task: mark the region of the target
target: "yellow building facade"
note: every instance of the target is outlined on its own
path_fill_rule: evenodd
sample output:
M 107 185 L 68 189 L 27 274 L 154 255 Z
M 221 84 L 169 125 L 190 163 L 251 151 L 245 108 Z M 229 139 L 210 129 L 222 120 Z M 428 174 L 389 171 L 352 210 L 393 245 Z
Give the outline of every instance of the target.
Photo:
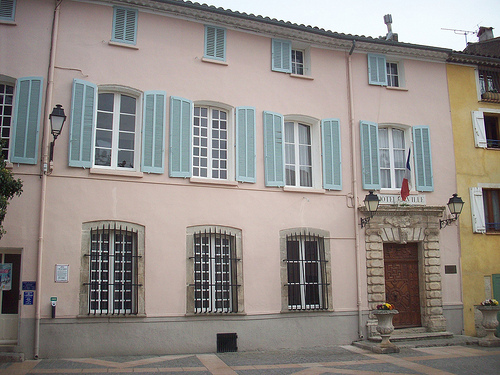
M 468 58 L 458 53 L 450 62 L 447 67 L 457 173 L 457 193 L 466 202 L 459 220 L 461 247 L 461 263 L 463 279 L 464 325 L 466 335 L 476 336 L 477 332 L 475 322 L 481 314 L 473 307 L 488 298 L 499 298 L 500 288 L 500 226 L 498 218 L 498 197 L 500 193 L 500 145 L 498 141 L 498 126 L 500 114 L 500 95 L 494 85 L 498 85 L 500 59 L 493 59 L 487 65 L 485 60 L 474 57 Z

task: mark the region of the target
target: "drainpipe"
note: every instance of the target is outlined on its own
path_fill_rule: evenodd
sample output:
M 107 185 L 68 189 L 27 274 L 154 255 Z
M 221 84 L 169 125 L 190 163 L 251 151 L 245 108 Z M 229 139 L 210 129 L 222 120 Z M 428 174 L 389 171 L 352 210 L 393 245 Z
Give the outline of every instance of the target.
M 361 264 L 360 253 L 360 236 L 358 224 L 359 220 L 358 201 L 357 163 L 355 119 L 354 118 L 354 105 L 352 81 L 352 54 L 356 45 L 356 41 L 353 39 L 352 46 L 347 57 L 347 73 L 348 95 L 349 99 L 348 108 L 350 131 L 351 150 L 350 155 L 351 155 L 352 191 L 354 214 L 355 242 L 356 272 L 357 294 L 358 331 L 358 339 L 363 339 L 362 308 Z
M 54 12 L 51 38 L 50 55 L 49 59 L 47 84 L 45 100 L 45 106 L 43 114 L 42 145 L 43 154 L 42 159 L 41 188 L 40 205 L 38 246 L 37 253 L 37 267 L 36 284 L 38 292 L 36 297 L 35 316 L 34 353 L 34 359 L 39 359 L 40 337 L 41 303 L 42 279 L 42 266 L 44 239 L 45 209 L 46 209 L 46 197 L 48 166 L 49 160 L 48 155 L 50 128 L 49 114 L 52 106 L 52 99 L 54 80 L 54 70 L 58 31 L 59 11 L 62 0 L 56 0 Z

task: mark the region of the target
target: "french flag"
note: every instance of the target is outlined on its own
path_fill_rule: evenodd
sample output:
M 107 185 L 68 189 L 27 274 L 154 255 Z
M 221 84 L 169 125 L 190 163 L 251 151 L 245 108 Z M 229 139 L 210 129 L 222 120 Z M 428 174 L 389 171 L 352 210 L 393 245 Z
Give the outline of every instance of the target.
M 406 168 L 403 179 L 401 189 L 401 197 L 404 202 L 407 198 L 410 194 L 410 189 L 409 182 L 411 169 L 410 168 L 410 158 L 411 148 L 408 153 L 408 156 L 406 164 Z

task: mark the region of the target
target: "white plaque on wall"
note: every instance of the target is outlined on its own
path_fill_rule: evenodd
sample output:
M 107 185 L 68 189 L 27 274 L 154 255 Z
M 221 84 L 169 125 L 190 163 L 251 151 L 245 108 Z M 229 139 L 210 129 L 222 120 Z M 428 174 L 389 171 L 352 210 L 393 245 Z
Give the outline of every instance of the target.
M 55 282 L 63 283 L 67 283 L 69 278 L 69 265 L 67 264 L 56 264 L 55 267 Z

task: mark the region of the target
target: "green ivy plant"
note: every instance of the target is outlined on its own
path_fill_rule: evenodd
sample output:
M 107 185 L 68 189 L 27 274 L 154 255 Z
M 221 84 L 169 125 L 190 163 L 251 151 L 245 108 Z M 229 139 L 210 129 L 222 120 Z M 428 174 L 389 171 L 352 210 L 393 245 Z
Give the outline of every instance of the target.
M 23 182 L 19 179 L 15 179 L 11 171 L 7 167 L 7 166 L 3 152 L 2 142 L 0 142 L 0 240 L 6 232 L 3 226 L 3 222 L 5 218 L 9 201 L 15 195 L 20 196 L 22 192 Z

